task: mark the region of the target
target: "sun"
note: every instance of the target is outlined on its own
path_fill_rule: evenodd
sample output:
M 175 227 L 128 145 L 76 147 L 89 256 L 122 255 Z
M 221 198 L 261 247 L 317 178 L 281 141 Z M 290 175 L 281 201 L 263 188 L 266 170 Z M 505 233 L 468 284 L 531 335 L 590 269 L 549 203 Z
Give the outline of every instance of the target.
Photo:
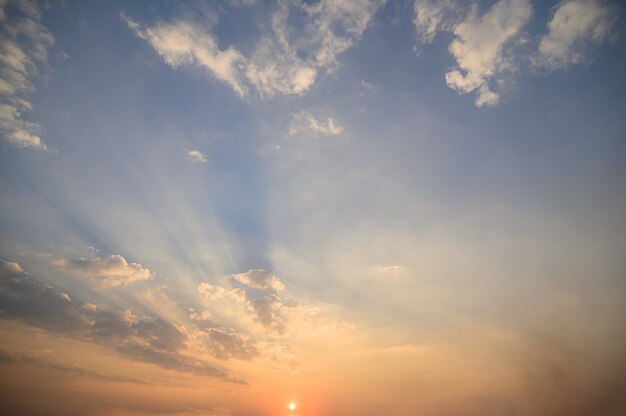
M 294 402 L 290 402 L 288 406 L 291 411 L 294 411 L 296 408 L 296 403 Z

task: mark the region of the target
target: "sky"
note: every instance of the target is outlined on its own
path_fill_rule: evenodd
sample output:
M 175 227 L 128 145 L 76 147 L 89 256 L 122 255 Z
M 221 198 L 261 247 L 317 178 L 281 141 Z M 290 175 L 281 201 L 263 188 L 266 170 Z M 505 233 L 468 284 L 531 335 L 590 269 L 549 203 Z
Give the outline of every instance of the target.
M 623 2 L 606 0 L 287 0 L 143 1 L 0 0 L 0 413 L 10 415 L 415 416 L 626 415 L 626 163 L 626 21 Z

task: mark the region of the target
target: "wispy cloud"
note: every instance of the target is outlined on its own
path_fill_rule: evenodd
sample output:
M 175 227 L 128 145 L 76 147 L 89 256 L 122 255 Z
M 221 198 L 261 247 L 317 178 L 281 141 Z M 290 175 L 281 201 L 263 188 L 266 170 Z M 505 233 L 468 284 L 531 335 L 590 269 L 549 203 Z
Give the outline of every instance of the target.
M 417 40 L 416 51 L 419 51 L 422 45 L 432 43 L 437 34 L 442 31 L 452 31 L 459 22 L 465 13 L 464 9 L 458 0 L 415 0 L 414 7 L 414 18 L 413 22 L 416 29 Z
M 331 117 L 326 118 L 326 120 L 316 118 L 310 113 L 306 111 L 302 111 L 292 115 L 288 130 L 288 134 L 293 135 L 300 133 L 307 133 L 315 135 L 313 136 L 324 135 L 337 135 L 343 132 L 343 127 L 341 126 Z
M 241 78 L 242 69 L 245 64 L 245 58 L 238 50 L 232 47 L 222 50 L 218 46 L 217 39 L 208 31 L 206 27 L 189 21 L 178 20 L 171 23 L 159 22 L 153 26 L 144 28 L 138 23 L 122 14 L 123 19 L 136 35 L 145 40 L 155 49 L 167 64 L 174 68 L 186 65 L 195 64 L 205 69 L 218 79 L 229 84 L 238 95 L 242 97 L 246 95 L 246 89 Z
M 614 4 L 596 0 L 562 0 L 555 9 L 554 14 L 548 24 L 548 32 L 540 40 L 538 57 L 535 61 L 535 65 L 547 67 L 550 71 L 576 64 L 581 64 L 586 62 L 593 47 L 600 44 L 607 39 L 612 31 L 617 20 L 618 12 Z
M 41 23 L 41 11 L 37 3 L 29 1 L 10 2 L 12 9 L 10 14 L 6 12 L 7 2 L 0 2 L 0 131 L 7 140 L 19 147 L 46 150 L 47 147 L 41 137 L 42 126 L 36 122 L 27 120 L 22 117 L 24 113 L 32 110 L 32 105 L 27 96 L 35 89 L 31 80 L 36 74 L 37 70 L 36 63 L 45 63 L 47 59 L 47 49 L 55 42 L 54 38 L 46 28 Z
M 167 64 L 175 68 L 185 65 L 197 64 L 206 69 L 215 77 L 229 84 L 240 97 L 246 96 L 250 87 L 254 87 L 261 95 L 270 96 L 278 94 L 302 94 L 309 90 L 322 73 L 334 71 L 338 66 L 338 56 L 359 41 L 374 15 L 385 1 L 335 0 L 323 0 L 315 4 L 297 1 L 278 2 L 272 14 L 270 27 L 264 27 L 260 39 L 249 56 L 245 57 L 239 50 L 232 46 L 224 50 L 218 48 L 218 40 L 210 31 L 210 25 L 195 23 L 189 20 L 176 20 L 170 23 L 161 22 L 145 27 L 122 14 L 122 17 L 135 34 L 148 42 L 159 54 Z M 293 14 L 305 21 L 294 24 Z

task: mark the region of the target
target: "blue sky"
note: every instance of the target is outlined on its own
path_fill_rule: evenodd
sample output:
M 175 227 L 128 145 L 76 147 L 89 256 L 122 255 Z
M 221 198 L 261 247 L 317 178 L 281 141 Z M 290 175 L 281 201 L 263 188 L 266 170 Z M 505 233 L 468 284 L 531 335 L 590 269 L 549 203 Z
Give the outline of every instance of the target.
M 462 408 L 480 414 L 620 414 L 626 403 L 612 393 L 624 385 L 624 309 L 626 73 L 623 4 L 605 0 L 387 1 L 331 0 L 312 1 L 98 2 L 0 0 L 1 47 L 0 78 L 0 256 L 2 263 L 0 330 L 11 342 L 1 349 L 3 372 L 18 375 L 2 382 L 3 408 L 66 414 L 155 414 L 150 392 L 163 393 L 160 414 L 280 415 L 294 399 L 301 414 L 457 414 Z M 21 376 L 70 382 L 87 397 L 69 409 L 64 389 L 52 389 L 50 402 L 27 399 L 49 389 L 44 382 L 20 384 Z M 572 403 L 552 403 L 535 386 L 558 398 L 576 396 Z M 199 384 L 213 393 L 198 394 Z M 341 368 L 341 378 L 327 378 Z

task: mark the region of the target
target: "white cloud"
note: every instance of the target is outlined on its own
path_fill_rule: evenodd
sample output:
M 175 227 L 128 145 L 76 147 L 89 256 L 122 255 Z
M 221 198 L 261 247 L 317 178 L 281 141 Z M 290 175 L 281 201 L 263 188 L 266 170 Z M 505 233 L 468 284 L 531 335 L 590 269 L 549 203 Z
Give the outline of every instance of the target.
M 563 0 L 556 8 L 554 14 L 548 25 L 548 33 L 541 38 L 539 45 L 539 59 L 534 62 L 551 70 L 562 68 L 570 65 L 584 63 L 592 46 L 602 43 L 611 32 L 615 24 L 617 17 L 614 5 L 598 0 Z
M 202 26 L 188 21 L 179 20 L 172 23 L 158 22 L 153 26 L 145 28 L 122 14 L 123 19 L 137 36 L 147 41 L 159 54 L 167 64 L 175 68 L 185 65 L 196 64 L 211 72 L 216 78 L 229 84 L 238 95 L 242 97 L 246 95 L 246 89 L 241 78 L 241 69 L 245 64 L 245 58 L 237 49 L 230 47 L 224 50 L 219 49 L 217 41 L 213 35 Z
M 343 132 L 343 128 L 335 122 L 335 120 L 331 117 L 327 118 L 326 121 L 316 119 L 313 115 L 306 111 L 302 111 L 293 115 L 289 126 L 288 133 L 291 135 L 304 132 L 311 133 L 316 136 L 321 135 L 337 135 Z
M 126 259 L 119 255 L 112 255 L 104 257 L 99 257 L 92 259 L 82 259 L 77 260 L 63 259 L 58 260 L 56 263 L 84 276 L 95 280 L 99 284 L 104 287 L 116 287 L 125 286 L 130 283 L 151 279 L 154 275 L 154 272 L 138 263 L 128 263 Z
M 499 100 L 499 94 L 490 88 L 490 82 L 504 72 L 512 69 L 513 63 L 504 53 L 505 47 L 515 38 L 519 35 L 521 30 L 531 17 L 532 9 L 529 0 L 502 0 L 492 6 L 483 16 L 479 16 L 475 5 L 467 17 L 454 28 L 455 39 L 450 45 L 449 50 L 456 60 L 458 68 L 452 70 L 446 73 L 446 82 L 449 87 L 461 93 L 477 92 L 477 97 L 475 102 L 478 107 L 495 106 Z
M 432 43 L 432 42 L 439 31 L 452 31 L 460 19 L 464 11 L 457 0 L 415 0 L 414 7 L 414 23 L 416 30 L 418 44 L 426 44 Z M 419 45 L 415 47 L 419 50 Z
M 248 272 L 230 275 L 232 278 L 244 285 L 251 288 L 264 289 L 273 289 L 277 291 L 282 291 L 285 287 L 278 277 L 271 273 L 262 269 L 253 269 L 248 271 Z
M 31 79 L 36 73 L 35 62 L 45 63 L 47 59 L 47 49 L 54 43 L 54 39 L 47 29 L 40 23 L 41 17 L 41 12 L 37 3 L 28 1 L 20 1 L 13 4 L 23 16 L 15 18 L 8 18 L 4 11 L 5 3 L 0 3 L 0 130 L 7 140 L 20 147 L 46 150 L 47 147 L 40 136 L 41 126 L 35 122 L 24 120 L 22 116 L 23 112 L 32 110 L 32 106 L 26 96 L 34 90 Z
M 198 289 L 199 293 L 209 300 L 216 300 L 224 298 L 226 295 L 226 289 L 220 286 L 212 285 L 205 282 L 199 283 Z
M 235 300 L 239 302 L 245 302 L 245 293 L 243 290 L 236 288 L 231 290 L 227 290 L 226 288 L 205 282 L 201 282 L 198 287 L 198 291 L 202 296 L 208 300 L 214 301 L 226 298 L 230 298 Z
M 262 28 L 263 32 L 248 59 L 234 46 L 222 51 L 218 47 L 218 41 L 205 26 L 182 20 L 171 23 L 159 22 L 152 26 L 144 27 L 123 15 L 123 19 L 138 36 L 145 40 L 158 52 L 167 64 L 175 68 L 184 65 L 196 64 L 205 68 L 217 78 L 229 84 L 240 97 L 246 96 L 250 85 L 263 95 L 270 96 L 278 94 L 303 94 L 312 87 L 322 71 L 331 72 L 338 66 L 337 57 L 359 41 L 373 16 L 384 1 L 342 0 L 322 0 L 312 5 L 298 1 L 280 1 L 273 12 L 270 26 Z M 301 18 L 303 22 L 293 23 Z M 293 19 L 293 15 L 297 15 L 299 19 Z
M 198 150 L 191 150 L 187 153 L 189 157 L 192 161 L 202 163 L 207 163 L 206 155 Z

